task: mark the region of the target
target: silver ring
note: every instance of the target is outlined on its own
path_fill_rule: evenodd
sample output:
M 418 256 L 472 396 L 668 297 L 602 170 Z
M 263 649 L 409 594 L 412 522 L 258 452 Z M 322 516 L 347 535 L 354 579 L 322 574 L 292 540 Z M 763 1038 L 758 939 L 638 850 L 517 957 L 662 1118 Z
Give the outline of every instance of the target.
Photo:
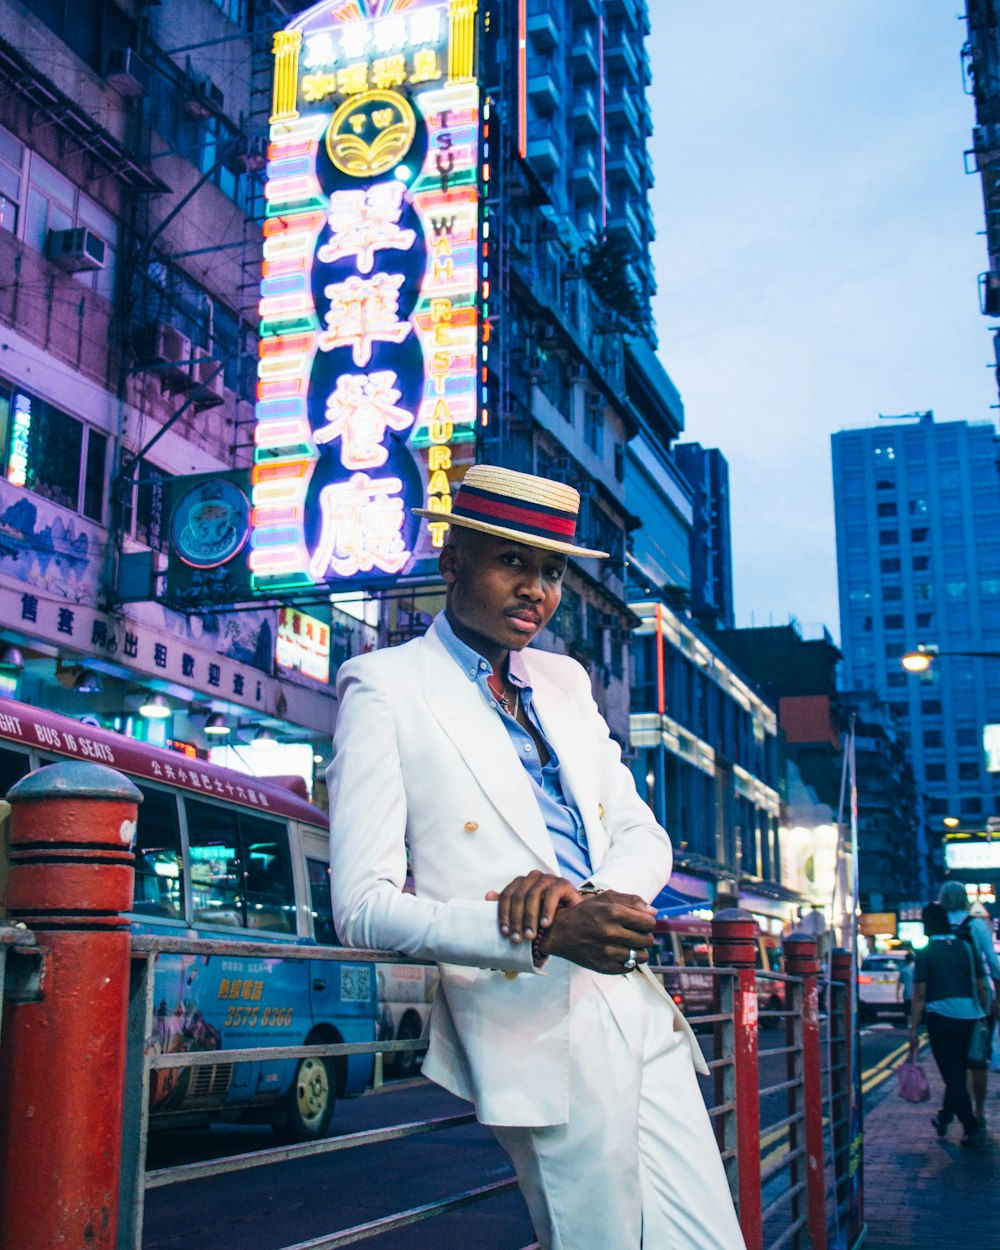
M 637 968 L 637 953 L 635 949 L 630 949 L 626 960 L 623 965 L 624 971 L 628 974 Z

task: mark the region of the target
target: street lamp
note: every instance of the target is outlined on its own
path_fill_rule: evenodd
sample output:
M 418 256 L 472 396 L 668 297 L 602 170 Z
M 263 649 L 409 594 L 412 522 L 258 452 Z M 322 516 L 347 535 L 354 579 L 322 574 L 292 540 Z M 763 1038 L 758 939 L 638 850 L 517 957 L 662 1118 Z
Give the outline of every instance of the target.
M 962 657 L 996 659 L 1000 660 L 1000 651 L 973 651 L 955 650 L 941 651 L 937 646 L 920 644 L 915 650 L 908 652 L 902 656 L 901 661 L 902 667 L 911 674 L 921 674 L 927 672 L 936 658 L 940 656 L 951 657 Z

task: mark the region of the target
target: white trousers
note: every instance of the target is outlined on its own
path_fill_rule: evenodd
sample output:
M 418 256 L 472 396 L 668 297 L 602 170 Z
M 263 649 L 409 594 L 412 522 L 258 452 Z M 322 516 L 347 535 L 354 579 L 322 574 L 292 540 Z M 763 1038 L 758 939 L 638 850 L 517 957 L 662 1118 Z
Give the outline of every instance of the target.
M 674 1031 L 670 1010 L 643 975 L 601 976 L 581 969 L 573 977 L 570 1029 L 570 1116 L 567 1124 L 537 1128 L 492 1126 L 497 1138 L 511 1156 L 542 1250 L 746 1250 L 685 1035 Z

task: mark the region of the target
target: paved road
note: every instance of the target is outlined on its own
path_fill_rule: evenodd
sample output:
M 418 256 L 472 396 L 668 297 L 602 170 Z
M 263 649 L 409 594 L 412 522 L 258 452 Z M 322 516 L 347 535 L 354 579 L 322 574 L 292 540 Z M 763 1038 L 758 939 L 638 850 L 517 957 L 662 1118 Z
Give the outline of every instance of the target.
M 487 1130 L 475 1124 L 412 1139 L 157 1189 L 147 1195 L 144 1250 L 273 1250 L 511 1176 L 508 1161 Z M 519 1194 L 512 1192 L 408 1230 L 382 1235 L 375 1244 L 382 1250 L 466 1250 L 471 1245 L 487 1250 L 521 1250 L 533 1237 Z M 338 1105 L 335 1123 L 338 1134 L 467 1111 L 466 1105 L 420 1080 Z M 151 1169 L 263 1149 L 275 1143 L 265 1126 L 217 1126 L 211 1129 L 162 1135 L 152 1140 L 148 1162 Z M 865 1029 L 862 1036 L 862 1059 L 871 1083 L 892 1072 L 892 1066 L 878 1067 L 906 1041 L 904 1031 L 886 1022 Z M 762 1107 L 766 1149 L 772 1160 L 779 1158 L 785 1142 L 780 1134 L 768 1137 L 766 1126 L 783 1115 L 783 1095 L 772 1095 Z M 784 1079 L 784 1058 L 763 1059 L 760 1078 L 763 1086 Z M 779 1044 L 773 1034 L 763 1034 L 764 1047 Z

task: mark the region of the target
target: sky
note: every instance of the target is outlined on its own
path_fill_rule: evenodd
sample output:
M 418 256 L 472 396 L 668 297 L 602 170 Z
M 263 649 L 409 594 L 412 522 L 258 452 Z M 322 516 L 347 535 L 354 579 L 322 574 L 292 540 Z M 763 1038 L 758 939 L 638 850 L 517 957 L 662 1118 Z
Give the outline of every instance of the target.
M 659 289 L 654 305 L 661 356 L 687 408 L 685 439 L 720 448 L 730 464 L 737 625 L 783 624 L 793 615 L 809 634 L 821 623 L 839 638 L 830 448 L 831 432 L 876 423 L 878 415 L 933 409 L 937 420 L 997 421 L 990 324 L 979 312 L 977 275 L 987 267 L 980 179 L 964 172 L 963 152 L 970 147 L 975 106 L 963 89 L 960 52 L 966 37 L 962 0 L 651 0 L 651 38 L 655 241 L 653 255 Z

